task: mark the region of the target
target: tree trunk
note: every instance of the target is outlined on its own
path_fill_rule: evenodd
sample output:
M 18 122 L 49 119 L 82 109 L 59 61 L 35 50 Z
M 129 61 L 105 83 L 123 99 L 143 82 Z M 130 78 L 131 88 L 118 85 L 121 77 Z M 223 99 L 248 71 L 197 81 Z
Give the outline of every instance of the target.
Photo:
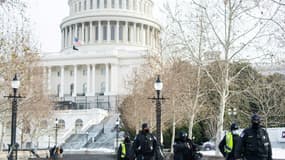
M 190 139 L 192 139 L 192 132 L 194 124 L 194 122 L 195 114 L 191 113 L 189 119 L 189 124 L 188 128 L 189 126 L 188 130 L 188 134 Z
M 1 129 L 1 133 L 0 144 L 0 150 L 2 153 L 3 148 L 3 144 L 5 133 L 5 122 L 3 121 L 1 121 L 1 127 L 2 125 Z
M 171 149 L 170 152 L 173 153 L 174 151 L 173 145 L 174 145 L 175 136 L 176 132 L 175 133 L 176 123 L 176 114 L 174 105 L 175 103 L 174 98 L 172 101 L 173 114 L 172 127 L 172 132 L 171 143 L 171 147 L 170 145 Z

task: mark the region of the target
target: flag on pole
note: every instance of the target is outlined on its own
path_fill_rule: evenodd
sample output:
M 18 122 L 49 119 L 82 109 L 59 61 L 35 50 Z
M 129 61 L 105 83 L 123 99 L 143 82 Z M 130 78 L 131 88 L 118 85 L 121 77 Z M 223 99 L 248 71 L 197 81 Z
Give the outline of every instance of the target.
M 76 47 L 78 46 L 82 45 L 81 44 L 78 38 L 76 37 L 75 36 L 73 43 L 73 50 L 79 51 L 77 50 L 80 50 Z

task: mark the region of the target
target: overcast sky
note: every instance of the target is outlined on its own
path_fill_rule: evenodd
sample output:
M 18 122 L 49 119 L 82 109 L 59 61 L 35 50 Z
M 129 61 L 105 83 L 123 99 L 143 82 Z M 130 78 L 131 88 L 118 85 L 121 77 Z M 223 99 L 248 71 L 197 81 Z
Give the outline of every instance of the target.
M 59 26 L 62 21 L 64 17 L 68 16 L 69 13 L 68 0 L 24 0 L 28 2 L 29 7 L 27 11 L 28 12 L 28 16 L 31 17 L 32 29 L 35 39 L 41 44 L 39 44 L 41 51 L 46 52 L 56 52 L 60 50 L 61 40 L 60 30 Z M 157 13 L 159 9 L 155 8 L 156 12 L 154 13 Z M 156 1 L 157 2 L 159 0 L 154 0 L 154 2 Z

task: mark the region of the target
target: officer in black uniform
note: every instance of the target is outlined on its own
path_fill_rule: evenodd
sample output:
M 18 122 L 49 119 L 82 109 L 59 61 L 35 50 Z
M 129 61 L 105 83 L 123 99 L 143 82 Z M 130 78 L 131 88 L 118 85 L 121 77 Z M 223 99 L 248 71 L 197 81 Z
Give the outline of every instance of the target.
M 222 140 L 219 144 L 219 149 L 221 153 L 222 153 L 226 160 L 235 160 L 234 157 L 234 152 L 241 140 L 240 135 L 239 137 L 238 130 L 239 128 L 237 124 L 236 123 L 232 123 L 230 127 L 230 132 L 227 132 L 223 139 Z
M 150 133 L 149 128 L 147 123 L 143 123 L 145 124 L 142 124 L 142 129 L 138 135 L 137 134 L 134 140 L 134 149 L 137 159 L 138 160 L 155 160 L 156 155 L 156 151 L 158 147 L 158 143 L 156 137 L 152 134 Z
M 261 117 L 256 114 L 254 114 L 251 118 L 251 120 L 252 126 L 244 130 L 241 135 L 241 142 L 238 146 L 236 151 L 235 154 L 236 159 L 244 158 L 247 160 L 272 160 L 272 150 L 271 145 L 267 131 L 263 128 L 262 128 L 260 124 L 261 122 Z
M 191 139 L 189 139 L 187 133 L 183 131 L 182 131 L 180 132 L 179 133 L 179 138 L 177 139 L 175 139 L 174 148 L 174 160 L 194 160 L 194 153 L 196 149 L 196 147 L 194 143 L 193 143 Z

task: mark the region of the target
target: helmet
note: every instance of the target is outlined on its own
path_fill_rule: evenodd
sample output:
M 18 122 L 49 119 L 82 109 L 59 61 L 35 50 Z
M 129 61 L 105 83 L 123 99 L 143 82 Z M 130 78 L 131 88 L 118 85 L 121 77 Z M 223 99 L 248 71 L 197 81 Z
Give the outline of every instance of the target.
M 179 134 L 179 139 L 184 140 L 186 140 L 188 136 L 188 134 L 184 131 L 180 131 Z
M 232 123 L 230 127 L 230 129 L 231 131 L 236 130 L 240 129 L 239 128 L 239 127 L 236 123 Z
M 260 116 L 256 114 L 254 114 L 253 116 L 252 114 L 251 120 L 252 124 L 260 124 L 261 120 Z
M 150 129 L 149 128 L 147 123 L 143 123 L 142 126 L 142 130 L 146 129 Z

